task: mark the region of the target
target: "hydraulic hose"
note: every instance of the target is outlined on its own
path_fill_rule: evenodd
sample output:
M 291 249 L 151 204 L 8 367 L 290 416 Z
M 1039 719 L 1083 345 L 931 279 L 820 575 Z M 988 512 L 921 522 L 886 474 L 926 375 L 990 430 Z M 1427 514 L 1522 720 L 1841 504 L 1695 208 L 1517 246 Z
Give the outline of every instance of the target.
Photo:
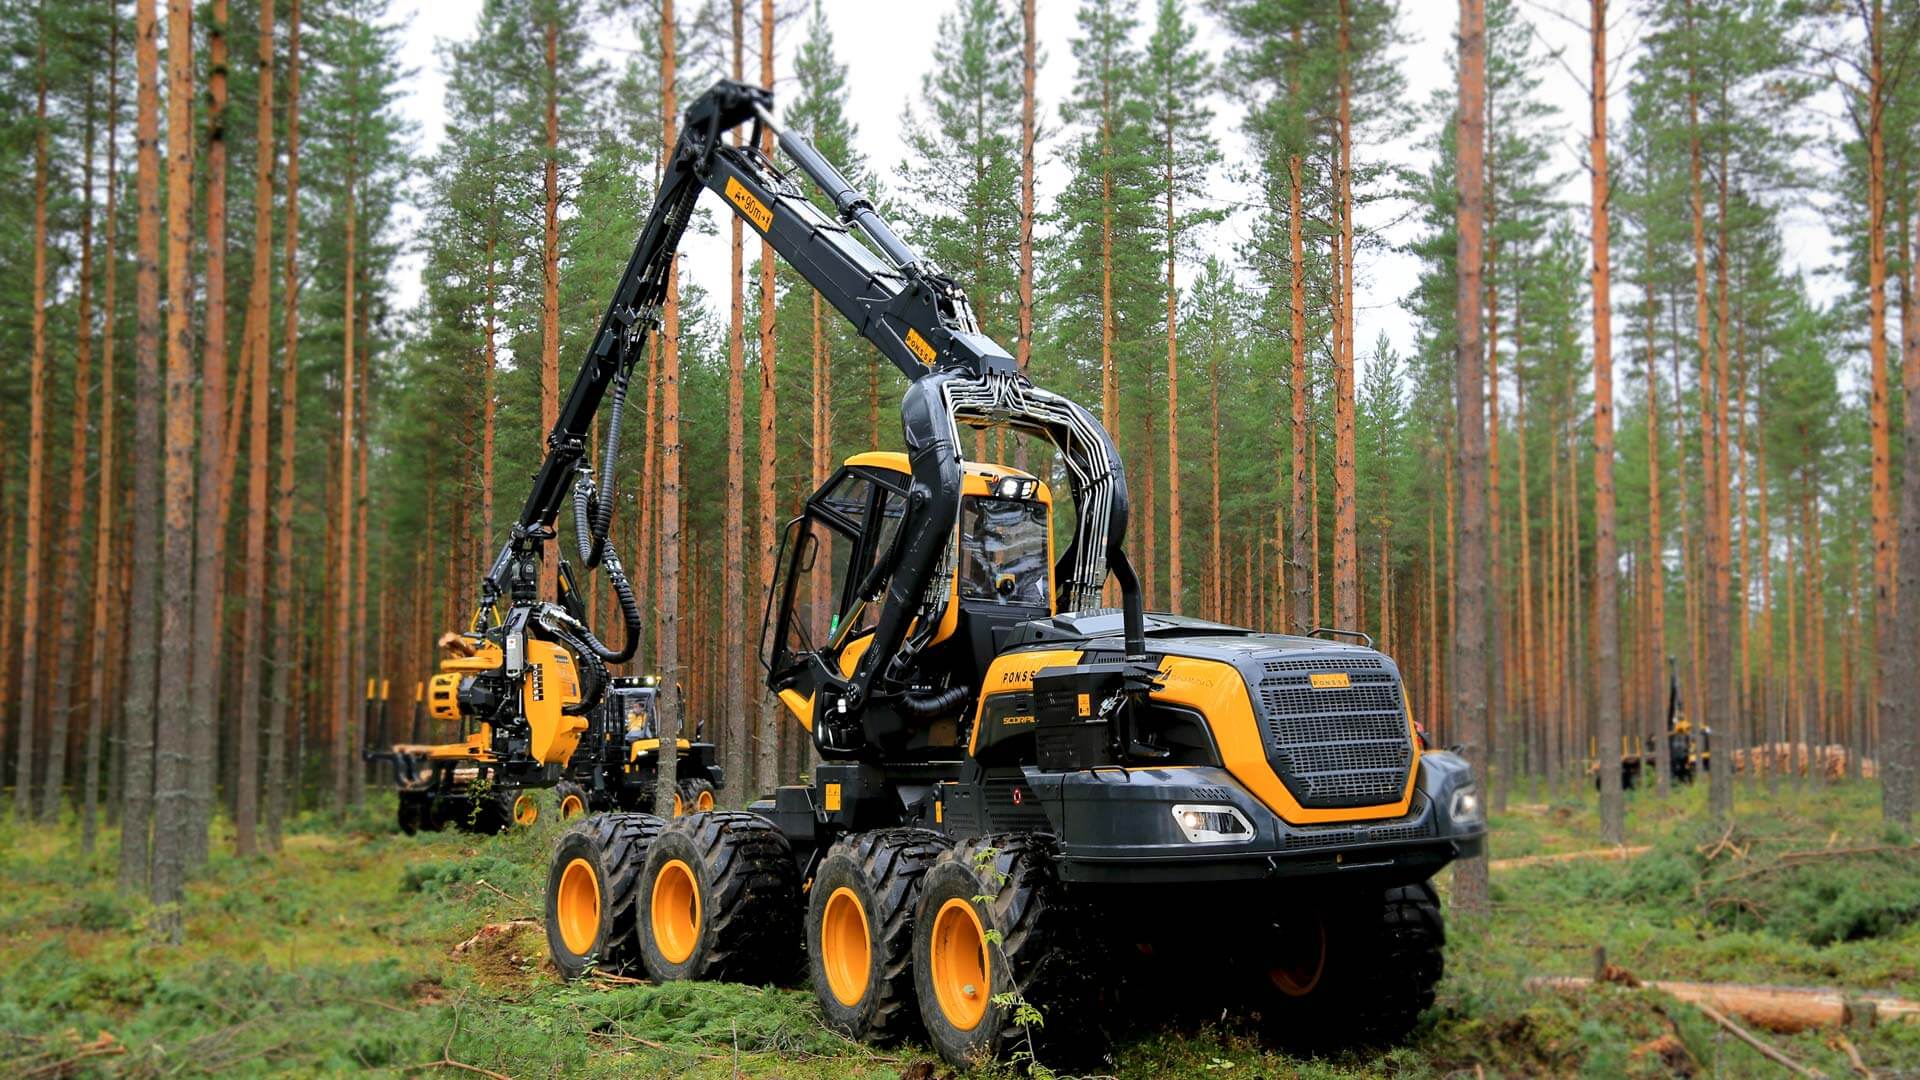
M 903 694 L 900 699 L 901 710 L 909 715 L 919 719 L 934 719 L 949 713 L 964 703 L 972 693 L 969 687 L 955 686 L 926 695 Z

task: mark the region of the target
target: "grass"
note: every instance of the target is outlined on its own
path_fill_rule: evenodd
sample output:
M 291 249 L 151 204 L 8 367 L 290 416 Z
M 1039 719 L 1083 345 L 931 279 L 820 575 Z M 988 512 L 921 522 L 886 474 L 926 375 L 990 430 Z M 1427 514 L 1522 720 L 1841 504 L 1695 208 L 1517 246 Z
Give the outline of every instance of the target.
M 561 984 L 549 964 L 537 917 L 554 823 L 506 837 L 403 836 L 389 830 L 391 802 L 379 802 L 343 826 L 303 817 L 277 858 L 236 859 L 220 850 L 188 891 L 185 945 L 158 944 L 151 909 L 114 891 L 112 835 L 92 857 L 79 852 L 76 828 L 12 829 L 0 846 L 0 1075 L 71 1061 L 70 1074 L 158 1075 L 370 1072 L 412 1076 L 444 1058 L 511 1076 L 936 1077 L 946 1072 L 919 1046 L 873 1051 L 825 1031 L 805 990 L 701 984 Z M 1570 862 L 1496 872 L 1489 920 L 1451 923 L 1447 978 L 1414 1040 L 1386 1053 L 1303 1060 L 1276 1051 L 1232 1019 L 1146 1031 L 1119 1048 L 1112 1068 L 1120 1076 L 1305 1076 L 1766 1075 L 1775 1068 L 1691 1008 L 1653 991 L 1610 986 L 1571 995 L 1525 989 L 1526 975 L 1590 973 L 1594 945 L 1640 979 L 1697 979 L 1880 990 L 1920 998 L 1920 860 L 1878 826 L 1878 787 L 1853 784 L 1744 799 L 1732 834 L 1704 827 L 1704 788 L 1630 796 L 1630 840 L 1653 848 L 1630 862 Z M 1493 849 L 1497 857 L 1591 849 L 1598 826 L 1585 792 L 1496 814 Z M 1847 1033 L 1875 1070 L 1920 1071 L 1920 1024 Z M 1765 1037 L 1796 1059 L 1838 1077 L 1849 1068 L 1830 1032 Z M 1782 860 L 1785 852 L 1868 846 L 1882 851 Z M 509 924 L 457 951 L 488 924 Z

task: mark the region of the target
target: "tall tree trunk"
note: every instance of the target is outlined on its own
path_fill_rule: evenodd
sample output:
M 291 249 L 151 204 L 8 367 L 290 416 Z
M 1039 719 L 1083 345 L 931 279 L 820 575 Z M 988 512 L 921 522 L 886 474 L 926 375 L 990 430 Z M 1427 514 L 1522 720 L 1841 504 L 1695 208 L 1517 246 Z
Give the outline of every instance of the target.
M 1607 0 L 1592 0 L 1590 27 L 1591 56 L 1590 97 L 1592 117 L 1589 156 L 1591 174 L 1593 331 L 1594 339 L 1594 430 L 1595 536 L 1594 621 L 1598 759 L 1603 763 L 1611 761 L 1621 743 L 1621 701 L 1616 570 L 1613 385 L 1611 346 L 1610 226 L 1606 115 L 1607 72 L 1606 39 Z M 1601 767 L 1601 837 L 1603 844 L 1624 842 L 1624 805 L 1620 769 Z
M 1907 635 L 1894 633 L 1894 564 L 1886 307 L 1887 256 L 1885 234 L 1886 186 L 1885 110 L 1890 93 L 1884 64 L 1885 34 L 1882 0 L 1873 0 L 1866 17 L 1869 55 L 1865 141 L 1867 145 L 1867 251 L 1869 325 L 1871 454 L 1871 503 L 1874 579 L 1874 641 L 1877 659 L 1875 699 L 1880 710 L 1886 773 L 1882 784 L 1883 818 L 1903 825 L 1911 820 L 1914 794 L 1911 773 L 1915 763 L 1909 755 L 1913 742 L 1910 710 L 1896 701 L 1886 676 L 1913 665 L 1912 655 L 1896 656 Z
M 661 592 L 657 600 L 659 631 L 659 660 L 662 676 L 655 814 L 672 817 L 676 795 L 679 724 L 683 698 L 680 662 L 680 560 L 681 548 L 680 479 L 681 452 L 680 437 L 678 260 L 669 267 L 662 336 L 661 510 L 660 514 Z M 661 72 L 664 155 L 670 157 L 677 137 L 676 50 L 673 0 L 662 0 L 662 68 Z
M 1221 434 L 1219 399 L 1220 370 L 1217 357 L 1210 366 L 1209 379 L 1209 401 L 1211 414 L 1210 437 L 1210 468 L 1211 490 L 1209 532 L 1211 546 L 1209 619 L 1223 619 L 1223 587 L 1224 570 L 1221 551 L 1221 490 L 1220 486 Z
M 744 237 L 740 215 L 730 215 L 731 260 L 728 353 L 727 446 L 727 489 L 722 541 L 725 553 L 724 609 L 721 614 L 724 697 L 723 709 L 728 775 L 744 779 L 751 776 L 746 750 L 749 726 L 746 715 L 746 688 L 756 673 L 746 645 L 744 485 L 745 480 L 744 410 L 745 346 Z M 744 0 L 731 0 L 732 78 L 744 82 Z M 736 127 L 735 146 L 741 145 L 742 135 Z
M 1174 130 L 1170 122 L 1164 132 L 1166 163 L 1164 172 L 1165 200 L 1167 351 L 1167 447 L 1168 507 L 1169 609 L 1184 610 L 1183 535 L 1181 507 L 1178 390 L 1178 292 L 1176 274 L 1175 196 L 1173 166 L 1174 156 Z
M 286 132 L 287 136 L 285 213 L 286 231 L 284 260 L 281 392 L 277 407 L 280 417 L 274 518 L 275 540 L 272 594 L 275 613 L 265 774 L 267 778 L 266 834 L 268 847 L 277 851 L 281 845 L 282 825 L 288 805 L 287 790 L 302 774 L 295 768 L 290 779 L 284 763 L 291 699 L 290 678 L 297 647 L 294 637 L 297 611 L 293 586 L 295 459 L 299 358 L 298 354 L 299 96 L 301 21 L 300 0 L 289 0 Z
M 255 191 L 253 252 L 242 369 L 249 381 L 248 484 L 244 598 L 237 742 L 239 763 L 236 777 L 235 852 L 243 856 L 256 852 L 259 785 L 258 741 L 261 711 L 260 675 L 265 645 L 269 446 L 268 434 L 272 247 L 274 0 L 261 0 L 258 14 Z
M 85 99 L 80 278 L 77 287 L 77 327 L 69 466 L 66 488 L 66 511 L 60 536 L 61 552 L 55 596 L 62 607 L 51 698 L 48 760 L 40 810 L 43 821 L 58 821 L 67 771 L 65 759 L 75 687 L 76 654 L 81 625 L 81 536 L 83 532 L 90 408 L 92 345 L 94 86 L 89 75 Z
M 1880 706 L 1883 814 L 1888 822 L 1906 826 L 1912 815 L 1917 730 L 1920 726 L 1920 616 L 1912 608 L 1920 603 L 1920 316 L 1907 319 L 1902 382 L 1904 393 L 1904 447 L 1900 533 L 1898 552 L 1899 594 L 1910 607 L 1905 618 L 1895 621 L 1889 633 L 1895 644 L 1880 660 L 1885 665 Z M 1908 296 L 1910 304 L 1920 297 L 1920 258 L 1909 267 L 1913 280 Z M 1920 214 L 1915 214 L 1915 251 L 1920 253 Z
M 1698 63 L 1695 51 L 1693 4 L 1688 1 L 1685 18 L 1690 36 L 1688 66 L 1690 88 L 1687 95 L 1689 170 L 1695 286 L 1695 320 L 1699 363 L 1703 514 L 1706 529 L 1701 546 L 1702 564 L 1699 581 L 1705 592 L 1700 605 L 1706 631 L 1705 676 L 1718 688 L 1716 629 L 1719 625 L 1713 597 L 1714 584 L 1718 579 L 1720 495 L 1716 490 L 1718 438 L 1715 429 L 1716 378 L 1710 336 L 1710 315 L 1707 283 L 1702 138 L 1699 116 Z M 1724 770 L 1709 770 L 1710 811 L 1716 819 L 1731 811 L 1723 802 L 1730 790 Z M 1725 703 L 1709 690 L 1704 701 L 1699 694 L 1694 698 L 1705 724 L 1724 732 L 1727 725 L 1716 722 Z
M 1036 13 L 1037 0 L 1021 0 L 1023 34 L 1022 43 L 1022 109 L 1019 267 L 1018 272 L 1018 326 L 1015 359 L 1022 373 L 1029 371 L 1033 332 L 1034 266 L 1035 178 L 1037 42 Z M 1024 470 L 1028 467 L 1025 439 L 1016 446 L 1017 467 Z
M 158 66 L 156 0 L 136 0 L 137 122 L 137 209 L 135 430 L 132 460 L 132 577 L 129 590 L 128 656 L 119 886 L 125 892 L 147 889 L 151 864 L 151 828 L 154 815 L 155 736 L 158 666 L 159 537 L 161 521 L 161 395 L 160 352 Z
M 1484 378 L 1480 319 L 1483 306 L 1481 266 L 1486 35 L 1484 0 L 1461 0 L 1458 106 L 1456 114 L 1458 166 L 1456 348 L 1456 385 L 1458 446 L 1456 466 L 1460 491 L 1458 621 L 1455 637 L 1453 718 L 1461 745 L 1476 774 L 1485 776 L 1488 557 L 1486 546 L 1486 444 L 1483 393 Z M 1478 857 L 1455 864 L 1452 901 L 1464 911 L 1478 915 L 1488 908 L 1487 861 Z
M 542 264 L 543 268 L 542 343 L 540 375 L 541 395 L 541 424 L 539 434 L 543 451 L 546 433 L 552 430 L 559 414 L 559 306 L 558 69 L 558 47 L 559 29 L 555 12 L 550 8 L 544 27 L 544 99 L 545 137 L 543 161 L 544 197 Z M 539 588 L 542 599 L 556 598 L 559 549 L 557 541 L 539 565 Z M 666 154 L 671 156 L 672 142 L 669 138 Z
M 45 433 L 46 391 L 47 218 L 49 155 L 47 14 L 42 0 L 38 14 L 33 160 L 34 164 L 33 250 L 27 492 L 23 614 L 20 644 L 20 690 L 14 807 L 16 817 L 25 820 L 31 815 L 36 726 L 39 718 L 40 652 L 40 584 L 44 546 L 42 525 L 46 463 Z
M 102 260 L 103 267 L 101 408 L 92 608 L 88 715 L 84 769 L 83 851 L 94 851 L 98 815 L 100 756 L 108 719 L 109 672 L 120 653 L 111 637 L 110 622 L 114 608 L 115 501 L 119 498 L 119 486 L 115 476 L 116 426 L 115 356 L 117 300 L 118 72 L 120 19 L 117 2 L 110 2 L 107 91 L 106 195 Z
M 1290 380 L 1292 464 L 1290 569 L 1291 600 L 1288 630 L 1301 635 L 1312 629 L 1309 590 L 1311 577 L 1306 556 L 1311 544 L 1308 500 L 1311 481 L 1308 470 L 1308 378 L 1306 346 L 1304 259 L 1302 231 L 1302 161 L 1297 153 L 1288 155 L 1291 349 Z
M 191 273 L 192 243 L 190 216 L 193 187 L 194 136 L 192 127 L 193 61 L 190 0 L 168 0 L 168 189 L 167 328 L 164 551 L 166 566 L 189 567 L 193 554 L 193 494 L 195 435 Z M 158 709 L 155 727 L 154 824 L 152 895 L 164 936 L 179 941 L 183 928 L 179 909 L 190 850 L 186 833 L 193 827 L 191 678 L 194 647 L 187 605 L 180 603 L 161 604 Z
M 343 816 L 350 798 L 353 752 L 360 713 L 353 661 L 354 559 L 355 418 L 358 386 L 357 365 L 357 216 L 358 148 L 353 116 L 347 122 L 344 179 L 344 255 L 343 274 L 341 435 L 339 445 L 336 500 L 337 557 L 333 584 L 335 669 L 333 810 Z
M 209 7 L 208 64 L 205 308 L 200 381 L 200 430 L 193 555 L 193 637 L 206 647 L 192 649 L 190 789 L 193 823 L 187 838 L 190 867 L 205 863 L 215 771 L 215 748 L 224 644 L 218 631 L 223 589 L 224 546 L 221 480 L 228 415 L 226 310 L 226 210 L 227 0 L 213 0 Z
M 496 444 L 497 380 L 497 231 L 491 218 L 495 208 L 491 205 L 486 245 L 485 310 L 483 328 L 481 507 L 482 526 L 486 544 L 490 546 L 495 541 L 494 492 Z M 491 204 L 494 192 L 490 188 L 489 199 Z
M 779 526 L 777 500 L 775 285 L 774 253 L 770 244 L 763 240 L 760 255 L 759 363 L 760 371 L 759 424 L 759 585 L 763 591 L 770 590 L 774 579 Z M 779 784 L 781 710 L 772 697 L 764 692 L 758 694 L 760 705 L 756 737 L 758 787 L 769 790 Z M 761 85 L 774 85 L 774 0 L 760 0 Z M 771 131 L 763 132 L 762 152 L 770 157 L 773 151 Z
M 1662 799 L 1669 794 L 1671 779 L 1670 744 L 1667 737 L 1665 719 L 1667 680 L 1661 677 L 1667 670 L 1664 562 L 1666 539 L 1662 524 L 1662 498 L 1661 493 L 1659 381 L 1656 364 L 1656 295 L 1648 288 L 1645 298 L 1648 502 L 1649 562 L 1651 604 L 1647 628 L 1652 664 L 1650 715 L 1654 718 L 1656 789 Z M 1652 232 L 1645 229 L 1645 269 L 1650 275 L 1655 267 Z
M 1353 308 L 1354 297 L 1353 268 L 1354 244 L 1351 175 L 1352 164 L 1350 0 L 1339 0 L 1337 41 L 1338 87 L 1339 98 L 1337 188 L 1339 236 L 1338 280 L 1333 284 L 1340 297 L 1336 313 L 1334 360 L 1335 526 L 1333 561 L 1334 625 L 1346 628 L 1360 627 L 1355 482 L 1355 434 Z

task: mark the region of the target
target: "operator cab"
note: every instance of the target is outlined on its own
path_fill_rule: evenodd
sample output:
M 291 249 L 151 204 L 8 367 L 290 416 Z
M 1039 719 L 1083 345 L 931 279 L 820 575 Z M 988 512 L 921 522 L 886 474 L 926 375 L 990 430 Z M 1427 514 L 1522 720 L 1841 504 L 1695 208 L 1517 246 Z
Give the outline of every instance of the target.
M 832 677 L 850 678 L 868 648 L 893 571 L 912 478 L 905 453 L 871 452 L 853 456 L 816 491 L 786 528 L 762 637 L 762 661 L 783 704 L 811 730 L 817 689 Z M 1051 495 L 1046 485 L 1025 472 L 1000 465 L 964 462 L 957 543 L 953 545 L 952 588 L 936 631 L 914 665 L 926 684 L 915 689 L 953 699 L 931 722 L 922 716 L 891 727 L 902 732 L 908 749 L 924 751 L 930 759 L 959 759 L 965 752 L 957 721 L 972 712 L 980 679 L 1012 626 L 1053 614 Z

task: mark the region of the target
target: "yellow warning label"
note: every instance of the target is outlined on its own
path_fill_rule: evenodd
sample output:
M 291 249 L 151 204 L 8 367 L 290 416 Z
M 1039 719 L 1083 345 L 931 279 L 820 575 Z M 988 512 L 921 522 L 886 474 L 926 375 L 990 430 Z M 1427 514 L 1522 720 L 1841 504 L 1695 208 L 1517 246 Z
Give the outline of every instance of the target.
M 1091 705 L 1090 694 L 1086 693 L 1080 693 L 1077 697 L 1077 712 L 1079 716 L 1085 717 L 1091 715 Z
M 772 221 L 771 210 L 736 178 L 729 176 L 725 188 L 725 196 L 763 233 L 770 229 Z
M 910 328 L 905 337 L 905 343 L 912 353 L 924 364 L 930 367 L 934 364 L 936 353 L 933 347 L 914 329 Z
M 824 802 L 826 812 L 838 812 L 841 808 L 841 785 L 837 783 L 828 783 L 825 787 Z
M 1317 673 L 1310 676 L 1311 687 L 1318 689 L 1339 688 L 1350 688 L 1350 676 L 1345 673 Z

